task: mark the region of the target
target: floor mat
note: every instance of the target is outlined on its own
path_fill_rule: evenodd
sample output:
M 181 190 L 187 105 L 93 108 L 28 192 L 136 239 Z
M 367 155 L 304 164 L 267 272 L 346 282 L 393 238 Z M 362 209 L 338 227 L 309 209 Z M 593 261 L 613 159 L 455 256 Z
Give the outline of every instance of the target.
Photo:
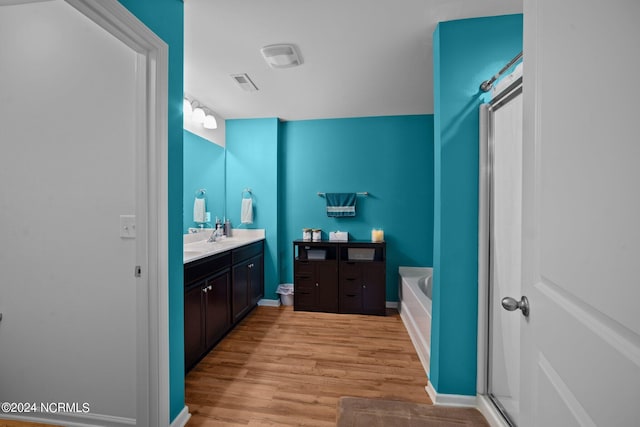
M 444 427 L 489 426 L 482 414 L 475 408 L 452 407 L 397 401 L 377 399 L 370 399 L 351 397 L 341 397 L 338 404 L 337 427 L 381 427 L 385 426 L 400 427 Z

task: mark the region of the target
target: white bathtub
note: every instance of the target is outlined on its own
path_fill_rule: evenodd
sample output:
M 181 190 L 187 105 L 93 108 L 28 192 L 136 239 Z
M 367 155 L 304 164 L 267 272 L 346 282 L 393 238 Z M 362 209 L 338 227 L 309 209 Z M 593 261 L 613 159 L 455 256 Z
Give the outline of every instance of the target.
M 432 294 L 432 275 L 433 269 L 425 267 L 401 267 L 399 269 L 399 311 L 403 322 L 408 332 L 427 375 L 429 375 L 430 350 Z

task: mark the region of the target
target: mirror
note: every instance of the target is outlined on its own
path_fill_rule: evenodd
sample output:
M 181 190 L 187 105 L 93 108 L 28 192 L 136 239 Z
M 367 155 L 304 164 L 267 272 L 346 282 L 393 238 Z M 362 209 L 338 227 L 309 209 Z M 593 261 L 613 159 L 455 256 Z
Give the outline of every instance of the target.
M 225 192 L 226 186 L 226 151 L 223 144 L 214 143 L 208 135 L 197 134 L 189 130 L 185 125 L 183 143 L 183 234 L 187 234 L 189 228 L 197 228 L 201 225 L 205 228 L 213 228 L 217 217 L 223 220 L 226 208 L 225 204 L 226 196 Z M 195 223 L 194 218 L 194 206 L 196 197 L 204 199 L 205 211 L 210 213 L 210 221 L 203 223 Z M 205 190 L 203 195 L 200 190 Z

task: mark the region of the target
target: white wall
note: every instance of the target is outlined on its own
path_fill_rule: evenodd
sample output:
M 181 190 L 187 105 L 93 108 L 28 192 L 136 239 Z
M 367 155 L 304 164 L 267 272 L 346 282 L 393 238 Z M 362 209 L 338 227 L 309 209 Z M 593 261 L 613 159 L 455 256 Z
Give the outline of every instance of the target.
M 0 191 L 0 311 L 5 316 L 0 323 L 0 402 L 88 402 L 91 416 L 136 418 L 136 343 L 135 240 L 121 239 L 119 235 L 119 215 L 135 213 L 134 171 L 135 103 L 135 53 L 62 1 L 0 7 Z

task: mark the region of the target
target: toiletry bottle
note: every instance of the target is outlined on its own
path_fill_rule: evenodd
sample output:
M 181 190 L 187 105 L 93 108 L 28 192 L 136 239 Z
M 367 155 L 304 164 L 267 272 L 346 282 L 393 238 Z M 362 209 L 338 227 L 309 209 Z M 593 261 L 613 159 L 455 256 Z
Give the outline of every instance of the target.
M 225 219 L 224 224 L 224 234 L 225 236 L 230 237 L 231 235 L 231 224 L 229 219 Z

